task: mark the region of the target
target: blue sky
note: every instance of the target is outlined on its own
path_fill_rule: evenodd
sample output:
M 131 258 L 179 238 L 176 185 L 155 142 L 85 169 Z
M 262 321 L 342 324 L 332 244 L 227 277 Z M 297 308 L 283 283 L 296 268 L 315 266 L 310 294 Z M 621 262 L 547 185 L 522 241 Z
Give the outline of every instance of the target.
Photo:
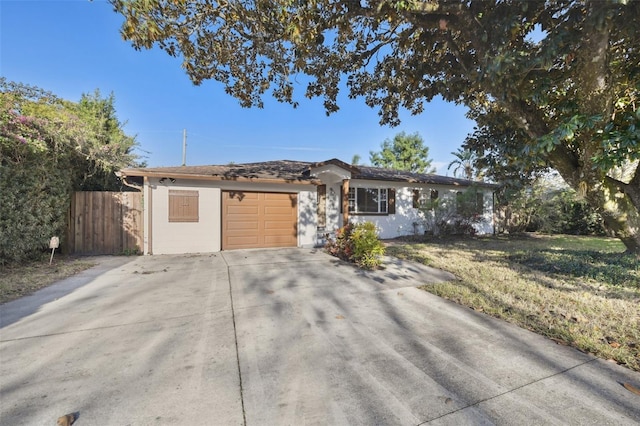
M 367 164 L 370 150 L 378 150 L 383 141 L 401 131 L 420 133 L 440 174 L 451 174 L 446 165 L 455 158 L 450 153 L 457 150 L 475 124 L 464 116 L 465 108 L 439 100 L 426 105 L 424 114 L 416 116 L 401 112 L 402 124 L 397 127 L 379 126 L 377 111 L 367 107 L 362 98 L 350 100 L 342 93 L 339 111 L 327 117 L 320 99 L 309 100 L 303 97 L 304 87 L 300 87 L 297 98 L 301 105 L 296 109 L 266 97 L 264 109 L 247 109 L 240 107 L 238 101 L 226 94 L 221 84 L 211 81 L 197 87 L 192 84 L 180 66 L 180 59 L 171 57 L 159 49 L 136 51 L 120 37 L 119 29 L 123 20 L 106 1 L 70 0 L 0 0 L 0 74 L 10 80 L 38 86 L 68 100 L 77 101 L 81 95 L 99 89 L 105 95 L 114 92 L 119 119 L 126 121 L 125 132 L 135 135 L 149 166 L 165 166 L 180 165 L 182 161 L 182 131 L 187 128 L 187 165 L 239 163 L 282 159 L 317 161 L 336 158 L 349 162 L 356 153 Z

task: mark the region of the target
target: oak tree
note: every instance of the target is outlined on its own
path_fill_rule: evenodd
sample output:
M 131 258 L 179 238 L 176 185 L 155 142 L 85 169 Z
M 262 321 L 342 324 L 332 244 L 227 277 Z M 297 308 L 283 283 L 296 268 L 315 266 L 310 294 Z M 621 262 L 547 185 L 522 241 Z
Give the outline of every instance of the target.
M 529 158 L 555 168 L 563 178 L 603 215 L 607 228 L 622 240 L 630 252 L 640 255 L 640 171 L 636 170 L 628 181 L 612 178 L 609 169 L 640 158 L 640 53 L 640 2 L 635 0 L 476 1 L 432 0 L 111 0 L 116 10 L 125 17 L 121 34 L 137 48 L 150 48 L 156 44 L 172 55 L 182 57 L 183 67 L 195 85 L 210 78 L 224 83 L 227 93 L 238 98 L 243 106 L 262 106 L 262 96 L 269 92 L 280 101 L 296 104 L 298 100 L 293 91 L 297 81 L 307 81 L 305 96 L 323 98 L 327 113 L 338 110 L 337 96 L 343 80 L 351 98 L 363 97 L 367 105 L 378 109 L 382 123 L 398 125 L 398 110 L 404 108 L 416 114 L 423 112 L 423 105 L 438 95 L 449 101 L 465 104 L 478 114 L 493 113 L 505 118 L 517 131 L 518 138 L 503 150 L 523 163 Z

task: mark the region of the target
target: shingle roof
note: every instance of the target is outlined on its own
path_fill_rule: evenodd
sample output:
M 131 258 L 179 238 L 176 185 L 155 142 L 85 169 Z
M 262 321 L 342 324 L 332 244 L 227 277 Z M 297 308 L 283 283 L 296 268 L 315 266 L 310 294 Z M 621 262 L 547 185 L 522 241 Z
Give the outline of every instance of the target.
M 316 163 L 299 161 L 283 160 L 238 164 L 198 166 L 188 166 L 124 169 L 121 173 L 126 176 L 158 176 L 162 175 L 207 178 L 218 178 L 222 180 L 249 179 L 260 179 L 293 182 L 309 182 L 316 179 L 310 174 L 311 169 L 328 164 L 332 164 L 350 171 L 352 179 L 373 180 L 463 186 L 477 185 L 491 187 L 496 185 L 432 174 L 419 173 L 365 166 L 353 166 L 336 159 L 326 161 Z
M 419 183 L 448 185 L 463 186 L 479 185 L 484 186 L 491 186 L 482 182 L 472 181 L 465 179 L 461 179 L 433 174 L 417 173 L 405 171 L 365 166 L 357 166 L 358 173 L 352 174 L 352 178 L 359 179 L 393 181 Z
M 309 181 L 315 178 L 304 174 L 311 163 L 307 162 L 284 160 L 252 163 L 220 165 L 190 166 L 164 167 L 148 168 L 126 169 L 122 170 L 122 174 L 126 176 L 144 176 L 165 174 L 170 176 L 183 175 L 186 177 L 217 177 L 224 180 L 232 180 L 240 178 L 249 179 L 266 179 L 292 181 Z

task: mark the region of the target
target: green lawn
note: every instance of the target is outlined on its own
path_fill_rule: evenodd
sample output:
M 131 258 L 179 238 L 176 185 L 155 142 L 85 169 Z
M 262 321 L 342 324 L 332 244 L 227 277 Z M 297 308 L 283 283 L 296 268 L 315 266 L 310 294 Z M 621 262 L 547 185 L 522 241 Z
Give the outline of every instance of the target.
M 458 280 L 422 287 L 427 291 L 521 326 L 553 339 L 606 359 L 610 359 L 640 372 L 640 261 L 636 257 L 624 255 L 624 246 L 617 239 L 574 236 L 549 236 L 533 234 L 523 236 L 435 239 L 421 242 L 395 241 L 388 244 L 387 254 L 414 260 L 454 273 Z

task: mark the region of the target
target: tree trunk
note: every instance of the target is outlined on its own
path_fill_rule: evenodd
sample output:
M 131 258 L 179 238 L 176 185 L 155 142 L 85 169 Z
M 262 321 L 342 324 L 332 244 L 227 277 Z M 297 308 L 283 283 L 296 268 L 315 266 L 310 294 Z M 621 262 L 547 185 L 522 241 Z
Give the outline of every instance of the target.
M 570 186 L 585 198 L 587 202 L 601 214 L 605 227 L 623 242 L 628 252 L 640 257 L 640 165 L 636 168 L 634 176 L 628 184 L 607 176 L 605 171 L 595 166 L 592 159 L 602 149 L 596 130 L 581 129 L 581 133 L 571 145 L 560 143 L 547 157 L 550 163 Z M 587 8 L 589 15 L 586 19 L 584 31 L 587 35 L 577 52 L 578 57 L 574 78 L 580 89 L 575 100 L 579 107 L 580 113 L 588 117 L 601 116 L 605 123 L 612 114 L 613 96 L 614 91 L 610 88 L 608 55 L 609 35 L 611 22 L 607 14 L 607 3 L 594 1 Z M 544 112 L 538 109 L 533 104 L 524 100 L 509 100 L 504 104 L 512 119 L 535 141 L 549 133 L 550 129 L 544 119 Z
M 611 178 L 607 178 L 603 186 L 605 195 L 608 198 L 601 213 L 607 227 L 614 231 L 615 235 L 625 244 L 628 252 L 640 257 L 640 205 L 633 201 L 638 199 L 631 194 L 640 192 L 640 187 L 624 183 Z M 636 180 L 640 175 L 640 167 L 635 174 Z
M 634 176 L 628 184 L 605 175 L 591 164 L 580 161 L 576 163 L 575 159 L 561 151 L 553 151 L 549 157 L 550 163 L 560 174 L 568 185 L 578 192 L 602 216 L 605 227 L 609 231 L 623 242 L 628 252 L 640 257 L 640 165 L 636 170 Z M 589 144 L 586 140 L 583 144 Z
M 604 220 L 605 227 L 624 243 L 628 253 L 632 253 L 640 257 L 640 207 L 634 204 L 631 197 L 627 194 L 626 190 L 629 189 L 629 185 L 606 176 L 601 182 L 581 182 L 576 185 L 572 185 L 579 193 L 584 190 L 583 194 L 588 203 L 598 211 Z

